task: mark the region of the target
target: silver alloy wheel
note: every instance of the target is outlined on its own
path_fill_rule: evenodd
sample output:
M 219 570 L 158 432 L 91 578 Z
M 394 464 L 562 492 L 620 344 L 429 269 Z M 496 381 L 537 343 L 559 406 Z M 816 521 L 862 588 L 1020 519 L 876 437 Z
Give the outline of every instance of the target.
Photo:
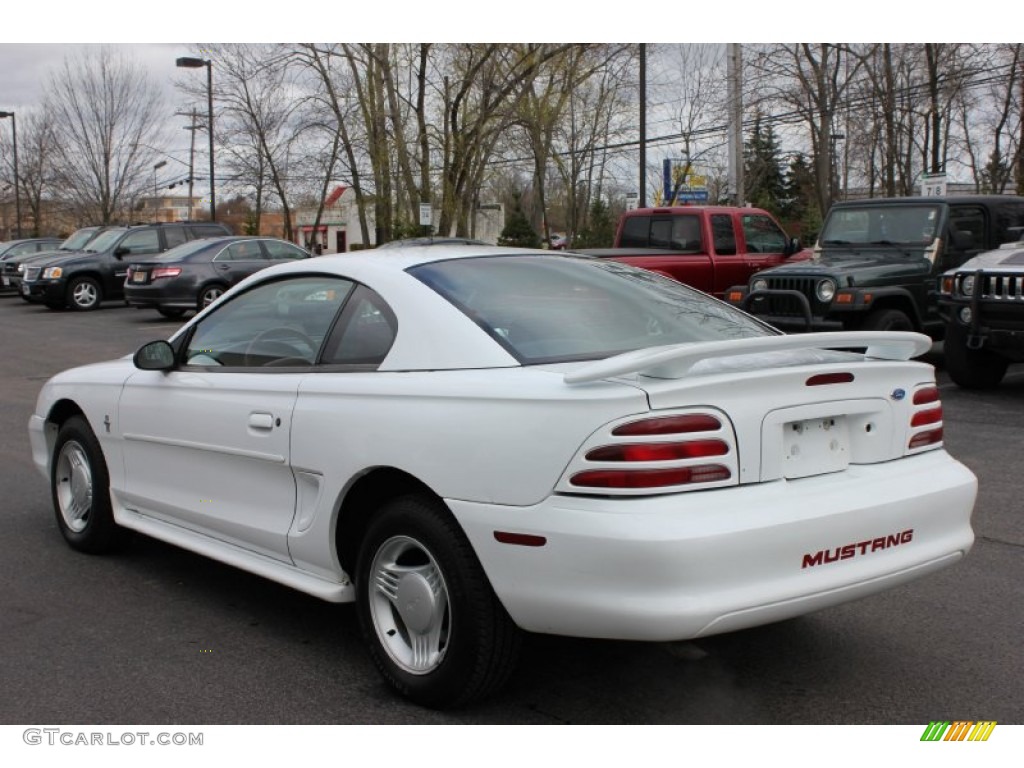
M 96 285 L 86 280 L 75 285 L 73 289 L 72 296 L 73 303 L 77 306 L 83 308 L 88 308 L 92 306 L 97 302 L 99 297 Z
M 69 529 L 77 534 L 81 532 L 88 526 L 93 497 L 93 483 L 91 467 L 85 449 L 76 441 L 70 440 L 63 445 L 58 456 L 55 470 L 56 498 L 62 518 Z
M 200 302 L 201 308 L 207 307 L 222 295 L 224 291 L 218 287 L 210 287 L 203 291 L 200 297 Z
M 435 670 L 441 664 L 448 646 L 451 624 L 448 591 L 443 574 L 431 553 L 419 542 L 407 536 L 395 536 L 385 541 L 375 553 L 370 569 L 369 613 L 381 644 L 395 664 L 410 674 L 425 675 Z

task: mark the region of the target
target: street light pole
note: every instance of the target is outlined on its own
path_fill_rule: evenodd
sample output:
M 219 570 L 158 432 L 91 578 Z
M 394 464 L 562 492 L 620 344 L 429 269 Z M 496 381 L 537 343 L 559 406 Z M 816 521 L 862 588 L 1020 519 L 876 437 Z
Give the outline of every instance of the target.
M 216 204 L 214 174 L 214 124 L 213 99 L 212 61 L 191 57 L 178 57 L 176 61 L 176 66 L 186 68 L 197 68 L 205 66 L 207 71 L 208 121 L 207 125 L 209 138 L 209 161 L 211 216 L 211 221 L 216 221 Z
M 154 216 L 154 220 L 159 219 L 158 208 L 158 197 L 159 199 L 158 187 L 156 177 L 156 171 L 168 164 L 165 160 L 162 160 L 153 165 L 153 178 L 154 196 L 153 200 Z
M 13 153 L 14 175 L 15 199 L 16 211 L 16 230 L 18 240 L 22 237 L 20 200 L 20 188 L 18 162 L 18 156 L 16 130 L 16 118 L 14 112 L 4 111 L 0 113 L 0 119 L 11 118 L 12 122 L 12 133 Z

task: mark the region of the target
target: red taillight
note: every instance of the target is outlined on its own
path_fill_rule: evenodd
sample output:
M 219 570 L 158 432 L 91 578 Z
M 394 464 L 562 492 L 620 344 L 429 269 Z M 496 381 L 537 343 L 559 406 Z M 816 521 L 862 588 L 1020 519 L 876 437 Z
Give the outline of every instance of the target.
M 917 434 L 912 437 L 907 448 L 914 449 L 943 442 L 943 430 L 941 427 L 936 429 L 924 431 Z
M 943 412 L 941 405 L 939 407 L 926 410 L 919 411 L 914 414 L 911 421 L 911 427 L 915 427 L 942 422 Z
M 936 425 L 941 425 L 943 418 L 943 411 L 938 388 L 933 385 L 920 388 L 915 391 L 912 400 L 913 405 L 917 406 L 913 411 L 910 421 L 911 429 Z M 943 430 L 941 426 L 912 433 L 908 443 L 908 450 L 913 450 L 941 444 L 943 440 Z
M 721 429 L 721 422 L 713 416 L 701 414 L 687 414 L 674 416 L 650 418 L 628 423 L 615 428 L 611 433 L 616 436 L 642 436 L 676 434 L 711 431 Z
M 712 439 L 673 443 L 640 443 L 603 446 L 589 451 L 585 458 L 590 461 L 619 462 L 633 462 L 666 461 L 699 458 L 724 455 L 728 453 L 728 446 L 723 440 Z
M 618 470 L 603 469 L 578 473 L 571 478 L 572 485 L 580 487 L 618 489 L 633 489 L 656 488 L 727 480 L 731 478 L 731 472 L 727 467 L 716 464 L 703 465 L 668 469 Z
M 152 270 L 151 275 L 151 280 L 168 277 L 175 277 L 181 274 L 181 268 L 177 267 L 157 267 Z

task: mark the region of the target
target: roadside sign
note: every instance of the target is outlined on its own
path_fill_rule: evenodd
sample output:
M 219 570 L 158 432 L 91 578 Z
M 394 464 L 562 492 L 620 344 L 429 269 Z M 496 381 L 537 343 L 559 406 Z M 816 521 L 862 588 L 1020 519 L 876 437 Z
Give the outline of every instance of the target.
M 419 210 L 419 222 L 421 226 L 431 226 L 432 222 L 432 208 L 430 203 L 421 203 Z
M 946 174 L 922 174 L 920 185 L 920 193 L 922 197 L 942 197 L 946 196 L 947 186 Z

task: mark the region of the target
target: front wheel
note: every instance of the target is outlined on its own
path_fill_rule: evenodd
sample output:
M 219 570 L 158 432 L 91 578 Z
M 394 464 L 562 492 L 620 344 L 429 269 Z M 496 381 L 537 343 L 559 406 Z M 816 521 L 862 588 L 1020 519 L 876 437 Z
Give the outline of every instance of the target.
M 387 503 L 371 521 L 360 548 L 356 573 L 357 607 L 361 630 L 374 662 L 388 683 L 404 696 L 426 707 L 444 708 L 464 705 L 495 692 L 510 676 L 520 649 L 520 633 L 495 595 L 468 540 L 447 509 L 440 502 L 425 496 L 404 496 Z
M 100 445 L 84 416 L 75 416 L 68 419 L 59 429 L 51 469 L 51 490 L 57 525 L 68 544 L 76 550 L 93 554 L 99 554 L 115 550 L 127 540 L 128 532 L 114 522 L 109 493 L 109 476 Z
M 951 378 L 957 385 L 966 389 L 986 389 L 995 387 L 1003 380 L 1010 361 L 985 348 L 971 349 L 967 346 L 967 330 L 956 321 L 948 323 L 943 344 L 945 367 Z
M 861 329 L 872 331 L 911 331 L 915 330 L 913 323 L 908 315 L 899 309 L 882 309 L 871 312 L 864 321 Z
M 80 311 L 90 311 L 96 309 L 102 301 L 102 289 L 100 285 L 95 279 L 88 277 L 74 279 L 69 285 L 67 295 L 67 303 L 72 309 Z

